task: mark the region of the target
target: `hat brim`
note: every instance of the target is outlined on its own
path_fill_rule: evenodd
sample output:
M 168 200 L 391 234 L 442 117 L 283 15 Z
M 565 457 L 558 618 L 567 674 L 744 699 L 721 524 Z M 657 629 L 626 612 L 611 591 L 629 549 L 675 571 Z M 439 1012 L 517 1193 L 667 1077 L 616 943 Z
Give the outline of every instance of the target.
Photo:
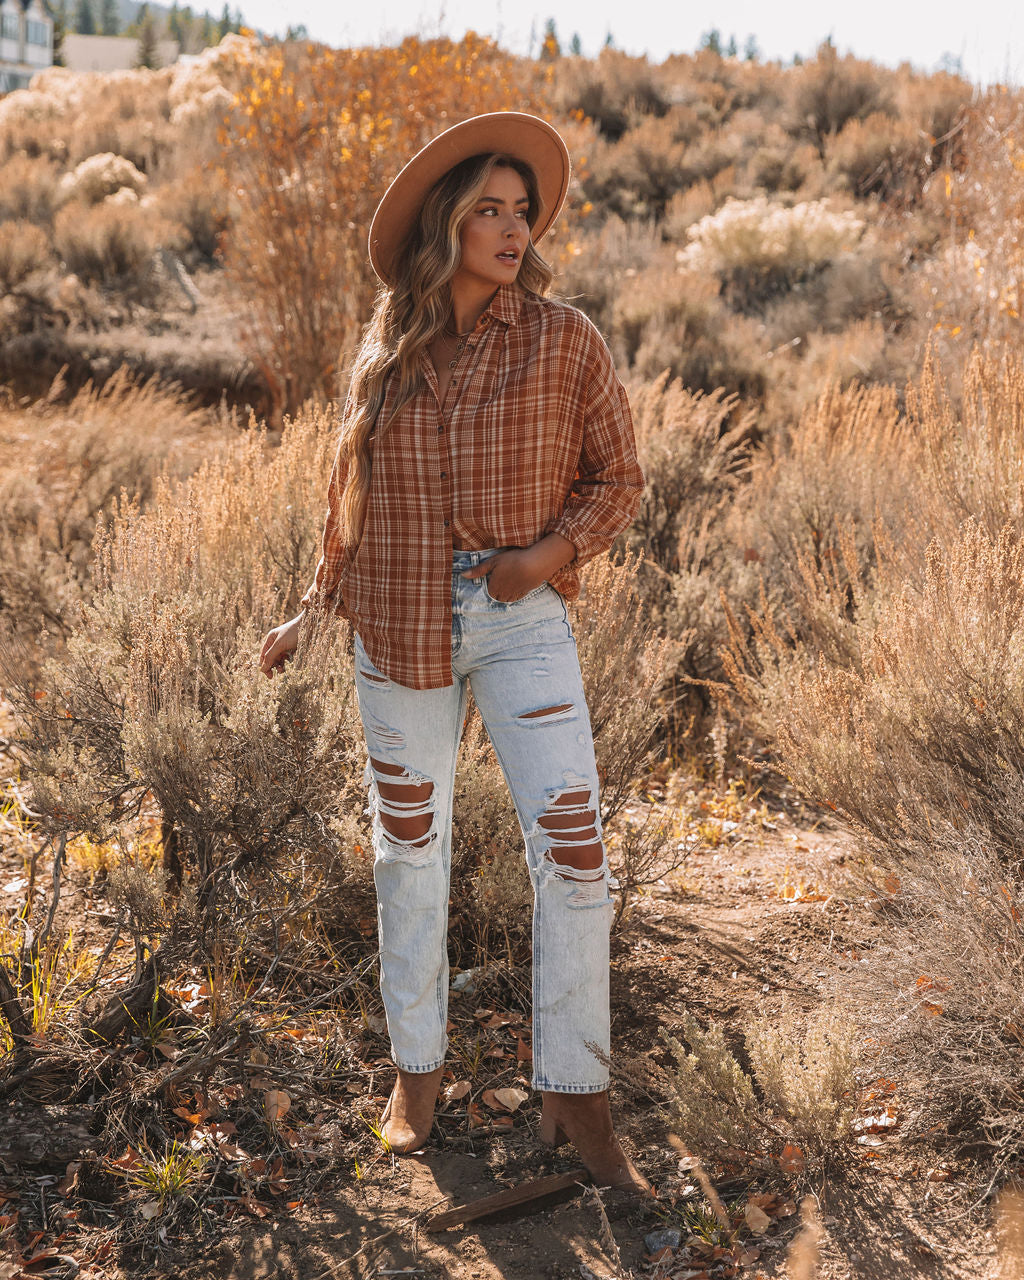
M 408 162 L 388 187 L 373 217 L 369 234 L 369 256 L 372 267 L 382 283 L 393 285 L 397 257 L 432 187 L 455 165 L 474 155 L 499 153 L 527 162 L 535 173 L 538 187 L 539 209 L 531 228 L 531 241 L 538 242 L 552 226 L 564 202 L 571 172 L 569 153 L 559 133 L 543 119 L 525 113 L 499 112 L 477 116 L 451 127 L 428 144 Z

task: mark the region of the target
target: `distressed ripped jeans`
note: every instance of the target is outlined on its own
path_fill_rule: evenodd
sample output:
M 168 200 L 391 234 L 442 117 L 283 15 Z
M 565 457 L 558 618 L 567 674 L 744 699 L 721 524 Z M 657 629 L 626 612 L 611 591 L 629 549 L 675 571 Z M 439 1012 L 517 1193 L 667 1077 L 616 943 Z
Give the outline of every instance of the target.
M 607 860 L 602 840 L 593 742 L 574 640 L 562 597 L 546 583 L 515 603 L 496 602 L 488 594 L 486 578 L 464 579 L 460 574 L 495 552 L 456 551 L 453 555 L 452 598 L 453 686 L 419 691 L 396 683 L 372 666 L 357 635 L 355 648 L 356 682 L 369 759 L 367 774 L 373 823 L 382 989 L 394 1062 L 405 1071 L 426 1072 L 441 1066 L 445 1058 L 448 985 L 447 934 L 453 782 L 469 684 L 519 814 L 533 890 L 533 1087 L 568 1094 L 600 1092 L 608 1086 L 608 1070 L 587 1045 L 609 1052 L 609 934 L 612 915 Z

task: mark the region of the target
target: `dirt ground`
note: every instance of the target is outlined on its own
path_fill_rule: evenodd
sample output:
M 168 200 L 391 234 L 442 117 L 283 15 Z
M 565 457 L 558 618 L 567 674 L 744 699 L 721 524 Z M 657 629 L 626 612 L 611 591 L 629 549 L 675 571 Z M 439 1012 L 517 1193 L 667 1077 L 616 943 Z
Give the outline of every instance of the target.
M 683 1222 L 689 1174 L 680 1172 L 657 1094 L 644 1080 L 669 1060 L 657 1031 L 678 1025 L 680 1010 L 735 1025 L 752 1012 L 779 1009 L 784 999 L 808 1010 L 826 998 L 836 956 L 853 948 L 866 957 L 880 928 L 865 907 L 828 893 L 827 880 L 853 848 L 842 832 L 780 819 L 773 823 L 732 832 L 723 843 L 694 855 L 680 873 L 639 900 L 629 927 L 613 940 L 613 1042 L 617 1070 L 613 1098 L 625 1144 L 660 1195 L 646 1210 L 616 1202 L 600 1205 L 592 1190 L 511 1220 L 482 1222 L 432 1235 L 423 1229 L 430 1214 L 545 1174 L 573 1169 L 570 1150 L 544 1151 L 535 1132 L 539 1110 L 534 1099 L 518 1110 L 506 1132 L 468 1129 L 459 1103 L 444 1110 L 422 1155 L 396 1160 L 382 1152 L 348 1174 L 335 1172 L 290 1213 L 260 1221 L 238 1219 L 198 1256 L 184 1249 L 173 1271 L 184 1280 L 255 1280 L 266 1277 L 324 1280 L 336 1276 L 450 1277 L 454 1280 L 526 1280 L 601 1277 L 795 1276 L 785 1260 L 800 1219 L 792 1207 L 749 1241 L 746 1266 L 701 1270 L 675 1249 L 652 1261 L 649 1233 Z M 904 1101 L 897 1089 L 893 1096 L 897 1124 L 866 1147 L 851 1147 L 848 1161 L 822 1185 L 794 1189 L 814 1196 L 822 1228 L 821 1280 L 951 1280 L 990 1274 L 992 1249 L 984 1212 L 964 1215 L 955 1168 L 933 1181 L 928 1153 L 905 1148 L 898 1123 Z M 725 1202 L 773 1188 L 755 1180 L 717 1187 Z M 453 1022 L 471 1017 L 472 995 L 453 1000 Z M 376 1093 L 382 1105 L 391 1081 L 382 1060 Z M 502 1083 L 509 1080 L 507 1065 L 495 1062 Z

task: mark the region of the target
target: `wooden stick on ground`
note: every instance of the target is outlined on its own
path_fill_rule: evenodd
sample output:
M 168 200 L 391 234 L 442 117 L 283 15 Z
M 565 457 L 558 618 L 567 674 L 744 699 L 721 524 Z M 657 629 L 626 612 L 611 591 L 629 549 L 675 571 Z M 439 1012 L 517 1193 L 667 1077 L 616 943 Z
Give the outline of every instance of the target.
M 425 1223 L 424 1230 L 429 1233 L 436 1233 L 452 1227 L 479 1220 L 513 1208 L 524 1208 L 555 1194 L 576 1187 L 582 1190 L 581 1184 L 589 1183 L 591 1175 L 584 1169 L 580 1168 L 569 1173 L 534 1179 L 503 1191 L 472 1201 L 462 1207 L 436 1214 Z

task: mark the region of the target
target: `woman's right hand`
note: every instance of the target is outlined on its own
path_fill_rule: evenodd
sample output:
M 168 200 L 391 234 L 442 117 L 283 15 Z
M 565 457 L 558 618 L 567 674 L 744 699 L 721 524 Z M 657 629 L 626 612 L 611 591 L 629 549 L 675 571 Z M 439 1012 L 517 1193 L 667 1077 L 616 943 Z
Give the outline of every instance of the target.
M 304 616 L 304 610 L 291 620 L 268 632 L 263 642 L 259 658 L 259 667 L 268 678 L 272 677 L 275 671 L 282 670 L 286 661 L 290 659 L 298 645 L 299 629 Z

